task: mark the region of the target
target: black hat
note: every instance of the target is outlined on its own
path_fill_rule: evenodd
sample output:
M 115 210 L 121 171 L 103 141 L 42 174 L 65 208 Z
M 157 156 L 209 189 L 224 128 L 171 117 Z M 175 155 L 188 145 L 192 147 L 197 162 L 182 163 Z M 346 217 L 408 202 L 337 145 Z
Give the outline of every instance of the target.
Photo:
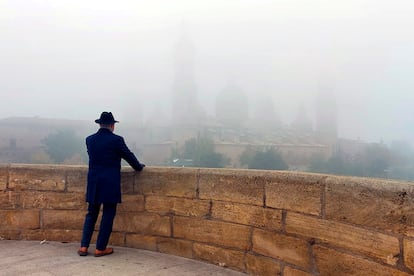
M 110 124 L 117 123 L 119 122 L 115 120 L 111 112 L 102 112 L 100 118 L 95 120 L 96 123 L 101 124 Z

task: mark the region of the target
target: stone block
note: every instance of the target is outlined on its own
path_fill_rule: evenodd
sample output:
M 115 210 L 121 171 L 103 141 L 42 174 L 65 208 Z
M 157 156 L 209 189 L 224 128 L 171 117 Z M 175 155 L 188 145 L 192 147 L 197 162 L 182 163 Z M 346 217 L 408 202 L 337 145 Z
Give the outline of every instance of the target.
M 405 265 L 408 268 L 413 272 L 413 276 L 414 274 L 414 240 L 403 239 L 403 249 L 404 255 L 403 257 Z
M 133 193 L 134 185 L 134 181 L 136 172 L 133 169 L 129 168 L 122 168 L 121 173 L 121 192 L 124 194 L 129 194 Z
M 225 247 L 235 248 L 243 250 L 248 250 L 250 246 L 250 235 L 251 231 L 250 227 L 246 226 L 217 221 L 205 220 L 196 218 L 178 217 L 174 217 L 173 230 L 173 236 L 176 238 L 181 238 L 193 241 L 203 242 Z
M 214 201 L 212 205 L 212 216 L 213 218 L 235 223 L 249 225 L 262 228 L 266 228 L 276 230 L 280 230 L 282 223 L 282 210 L 276 210 L 259 206 L 254 206 L 242 204 L 222 202 Z
M 21 207 L 21 196 L 20 192 L 10 191 L 0 191 L 0 209 L 15 209 Z
M 269 257 L 281 260 L 291 264 L 296 265 L 305 269 L 305 270 L 309 270 L 311 267 L 311 262 L 310 260 L 308 243 L 304 240 L 296 238 L 273 232 L 263 230 L 259 229 L 254 229 L 253 234 L 253 251 L 259 254 Z
M 113 227 L 115 232 L 116 231 L 131 233 L 136 233 L 146 235 L 167 236 L 168 238 L 171 234 L 171 225 L 170 218 L 166 216 L 161 216 L 157 214 L 143 213 L 118 213 L 115 219 Z
M 67 167 L 67 191 L 70 192 L 77 192 L 85 194 L 86 192 L 87 178 L 88 168 L 85 166 L 70 166 L 72 167 Z
M 36 229 L 40 228 L 40 212 L 37 210 L 0 210 L 0 230 L 10 230 L 31 229 Z
M 321 184 L 323 180 L 322 176 L 309 174 L 287 172 L 285 173 L 272 174 L 267 177 L 267 183 L 265 187 L 266 197 L 266 206 L 281 209 L 289 210 L 316 215 L 321 215 Z
M 45 229 L 52 229 L 73 230 L 77 230 L 82 229 L 84 221 L 85 216 L 85 212 L 77 210 L 43 210 L 42 223 L 43 221 L 42 228 Z
M 80 242 L 82 235 L 82 231 L 80 230 L 70 230 L 50 229 L 40 229 L 36 230 L 23 230 L 21 235 L 21 239 L 24 240 L 36 240 L 41 241 L 45 240 L 49 241 L 72 242 Z
M 126 246 L 129 247 L 154 251 L 157 251 L 157 237 L 152 236 L 148 236 L 137 234 L 132 234 L 127 233 L 126 236 Z
M 333 275 L 344 276 L 348 275 L 359 276 L 373 275 L 378 276 L 387 276 L 391 275 L 406 276 L 411 275 L 393 268 L 381 264 L 337 251 L 335 250 L 320 246 L 314 246 L 313 251 L 315 256 L 317 269 L 321 275 Z
M 280 263 L 270 258 L 262 257 L 249 254 L 246 254 L 246 272 L 251 275 L 281 275 L 281 268 Z
M 2 229 L 2 228 L 0 225 L 0 243 L 2 239 L 3 240 L 20 240 L 21 238 L 21 230 L 10 230 Z M 1 215 L 1 211 L 0 213 Z M 1 222 L 0 224 L 1 225 Z
M 207 261 L 214 264 L 242 271 L 245 271 L 244 256 L 244 252 L 235 250 L 226 249 L 204 244 L 195 243 L 193 246 L 194 256 L 195 259 L 199 259 Z
M 199 195 L 200 199 L 231 202 L 248 204 L 262 206 L 264 205 L 264 191 L 265 179 L 262 172 L 243 170 L 228 170 L 206 169 L 200 169 L 199 188 Z
M 157 168 L 146 168 L 141 172 L 135 174 L 134 191 L 140 194 L 149 195 L 173 196 L 191 198 L 196 198 L 197 171 L 196 169 L 186 168 L 165 168 L 159 167 Z
M 188 258 L 193 258 L 193 242 L 184 240 L 173 239 L 171 238 L 158 238 L 157 245 L 158 243 L 158 252 L 174 255 L 183 257 Z
M 125 246 L 126 243 L 125 242 L 126 239 L 125 238 L 126 234 L 122 232 L 112 232 L 109 240 L 108 244 L 114 246 Z M 95 242 L 96 244 L 96 239 Z M 96 236 L 97 238 L 97 235 Z
M 283 272 L 284 272 L 283 275 L 286 276 L 310 276 L 314 275 L 314 274 L 302 271 L 288 266 L 285 266 Z
M 0 165 L 0 192 L 3 191 L 7 189 L 8 175 L 8 170 L 9 166 L 7 165 Z
M 65 183 L 66 173 L 65 166 L 39 165 L 28 165 L 12 165 L 9 169 L 9 188 L 15 190 L 27 190 L 50 191 L 65 191 Z
M 367 178 L 347 177 L 331 176 L 326 179 L 326 202 L 325 206 L 326 218 L 330 220 L 334 220 L 361 225 L 367 227 L 372 227 L 386 231 L 391 231 L 395 233 L 400 233 L 414 237 L 414 184 L 407 182 L 386 180 Z
M 144 196 L 142 195 L 135 195 L 123 194 L 122 197 L 122 203 L 117 205 L 117 211 L 120 212 L 141 212 L 145 210 L 145 203 Z
M 377 258 L 391 265 L 396 265 L 400 251 L 398 238 L 380 233 L 337 222 L 329 221 L 290 212 L 288 212 L 286 220 L 286 232 L 303 236 L 309 239 L 314 238 L 326 243 L 348 249 L 353 251 L 358 252 L 370 257 Z
M 171 214 L 183 216 L 191 216 L 200 217 L 208 215 L 210 211 L 210 202 L 206 200 L 191 199 L 183 198 L 172 197 L 152 196 L 147 196 L 145 202 L 145 209 L 150 212 L 154 212 L 162 214 Z
M 68 210 L 86 210 L 87 206 L 84 194 L 80 193 L 75 193 L 71 192 L 66 193 L 62 192 L 50 192 L 46 191 L 42 192 L 32 191 L 25 191 L 21 193 L 21 204 L 23 208 L 28 209 L 34 208 L 45 209 L 52 209 L 59 210 L 57 209 Z

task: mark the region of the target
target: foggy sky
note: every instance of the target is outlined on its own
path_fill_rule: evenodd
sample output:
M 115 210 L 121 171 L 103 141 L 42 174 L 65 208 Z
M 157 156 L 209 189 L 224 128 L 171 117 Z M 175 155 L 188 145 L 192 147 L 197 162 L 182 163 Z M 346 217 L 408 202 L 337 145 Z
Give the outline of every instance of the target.
M 174 71 L 175 46 L 182 33 L 186 32 L 195 49 L 194 75 L 197 87 L 197 97 L 209 114 L 213 114 L 216 95 L 229 83 L 235 84 L 245 92 L 251 102 L 261 95 L 270 94 L 283 123 L 289 124 L 301 106 L 305 106 L 308 115 L 314 120 L 316 94 L 322 86 L 330 86 L 337 99 L 339 137 L 372 141 L 399 139 L 414 141 L 414 31 L 414 3 L 410 0 L 272 0 L 199 0 L 155 0 L 151 1 L 129 0 L 108 1 L 104 0 L 0 0 L 0 118 L 19 116 L 95 120 L 103 110 L 112 111 L 120 121 L 136 115 L 144 122 L 158 109 L 168 117 L 171 113 L 171 101 Z

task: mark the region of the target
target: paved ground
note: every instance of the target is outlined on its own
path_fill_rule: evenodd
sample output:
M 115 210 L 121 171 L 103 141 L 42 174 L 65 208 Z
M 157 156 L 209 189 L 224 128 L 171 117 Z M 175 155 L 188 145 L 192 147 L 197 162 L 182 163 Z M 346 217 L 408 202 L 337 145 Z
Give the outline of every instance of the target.
M 108 275 L 112 276 L 125 275 L 178 275 L 182 276 L 195 275 L 199 276 L 213 275 L 240 276 L 245 274 L 214 265 L 206 263 L 170 255 L 143 250 L 120 247 L 114 247 L 115 252 L 111 255 L 97 258 L 90 254 L 85 257 L 81 257 L 76 254 L 79 244 L 71 243 L 49 242 L 41 243 L 37 241 L 20 241 L 0 240 L 0 275 L 22 275 L 43 276 L 60 275 L 58 276 L 71 275 L 86 275 L 90 276 L 99 275 Z M 90 253 L 93 253 L 94 246 L 90 247 Z

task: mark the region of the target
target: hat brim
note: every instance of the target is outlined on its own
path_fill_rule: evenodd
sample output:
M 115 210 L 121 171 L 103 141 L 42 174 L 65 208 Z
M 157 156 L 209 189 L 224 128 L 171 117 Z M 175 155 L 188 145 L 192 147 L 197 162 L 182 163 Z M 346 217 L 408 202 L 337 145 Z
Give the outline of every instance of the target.
M 116 121 L 101 121 L 100 119 L 96 119 L 95 122 L 95 123 L 100 124 L 108 124 L 119 123 L 119 121 L 114 120 Z

